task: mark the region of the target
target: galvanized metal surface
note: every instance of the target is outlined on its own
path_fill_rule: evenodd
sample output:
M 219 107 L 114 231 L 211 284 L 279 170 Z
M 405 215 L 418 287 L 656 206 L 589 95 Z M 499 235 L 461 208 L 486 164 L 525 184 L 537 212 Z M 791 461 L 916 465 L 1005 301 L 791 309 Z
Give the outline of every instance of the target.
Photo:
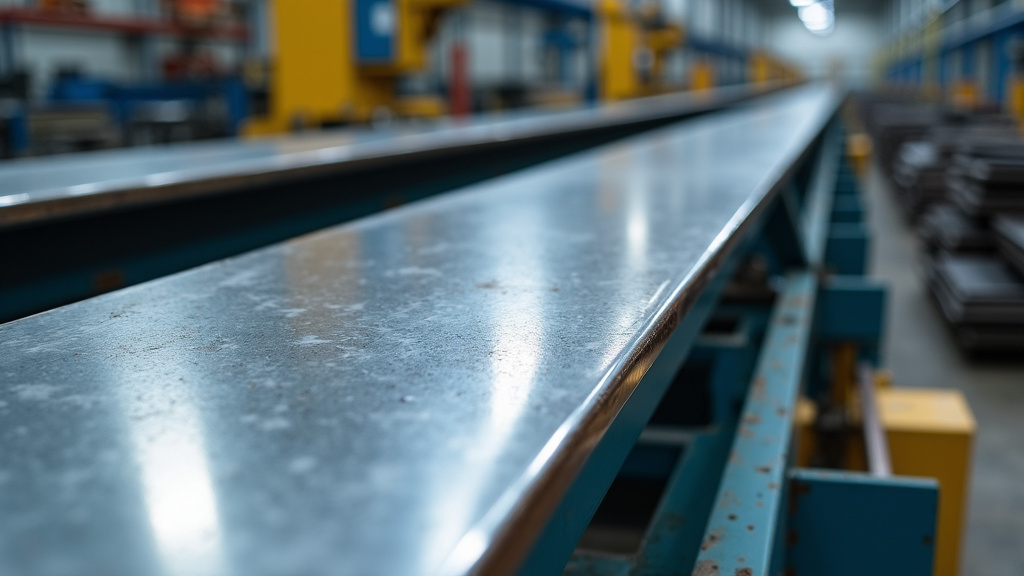
M 531 520 L 544 519 L 545 490 L 570 480 L 642 375 L 646 363 L 714 270 L 707 264 L 768 200 L 779 179 L 834 113 L 838 98 L 817 85 L 766 98 L 750 106 L 687 123 L 182 274 L 0 326 L 0 574 L 208 574 L 456 574 L 516 566 L 485 564 L 489 553 L 530 535 Z
M 154 202 L 218 193 L 238 188 L 339 172 L 364 164 L 388 159 L 456 152 L 467 147 L 491 145 L 673 117 L 719 108 L 766 91 L 746 86 L 732 86 L 701 93 L 672 94 L 596 107 L 557 112 L 530 111 L 480 117 L 472 120 L 451 120 L 378 129 L 350 129 L 249 141 L 222 141 L 76 154 L 14 161 L 0 165 L 0 227 L 23 224 L 47 218 L 73 215 Z

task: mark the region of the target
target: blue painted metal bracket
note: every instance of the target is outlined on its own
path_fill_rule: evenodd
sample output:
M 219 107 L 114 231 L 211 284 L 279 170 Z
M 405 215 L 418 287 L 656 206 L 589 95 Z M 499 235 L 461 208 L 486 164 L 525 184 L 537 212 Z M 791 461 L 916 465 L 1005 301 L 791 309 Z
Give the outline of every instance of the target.
M 886 306 L 886 287 L 878 281 L 858 276 L 835 276 L 828 279 L 822 286 L 819 296 L 817 319 L 817 338 L 824 341 L 877 343 L 883 335 Z
M 824 264 L 826 269 L 840 275 L 863 275 L 867 269 L 868 255 L 870 250 L 868 233 L 863 223 L 839 223 L 832 225 L 826 240 L 824 259 Z
M 797 469 L 790 472 L 790 499 L 787 540 L 786 574 L 793 576 L 827 575 L 832 576 L 928 576 L 932 575 L 938 494 L 938 485 L 936 480 L 900 477 L 879 478 L 857 473 Z
M 821 266 L 825 259 L 833 200 L 836 184 L 836 175 L 838 170 L 841 136 L 837 126 L 833 125 L 824 135 L 825 139 L 808 188 L 801 226 L 806 261 L 815 267 Z
M 774 310 L 730 455 L 707 527 L 694 572 L 698 576 L 725 574 L 764 575 L 782 558 L 775 554 L 784 507 L 785 480 L 793 423 L 794 408 L 806 367 L 815 309 L 817 286 L 815 274 L 809 270 L 789 274 Z

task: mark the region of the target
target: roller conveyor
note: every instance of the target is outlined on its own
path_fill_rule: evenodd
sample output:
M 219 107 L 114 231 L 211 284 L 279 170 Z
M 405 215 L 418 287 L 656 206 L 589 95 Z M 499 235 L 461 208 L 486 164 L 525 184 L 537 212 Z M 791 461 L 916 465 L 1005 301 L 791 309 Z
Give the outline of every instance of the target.
M 376 131 L 356 129 L 248 142 L 217 142 L 62 156 L 11 162 L 0 168 L 0 244 L 20 248 L 4 252 L 0 275 L 0 321 L 6 321 L 113 289 L 127 286 L 333 225 L 409 201 L 439 193 L 686 117 L 731 105 L 761 92 L 741 85 L 700 94 L 677 94 L 594 108 L 557 112 L 525 112 L 468 121 L 397 127 Z

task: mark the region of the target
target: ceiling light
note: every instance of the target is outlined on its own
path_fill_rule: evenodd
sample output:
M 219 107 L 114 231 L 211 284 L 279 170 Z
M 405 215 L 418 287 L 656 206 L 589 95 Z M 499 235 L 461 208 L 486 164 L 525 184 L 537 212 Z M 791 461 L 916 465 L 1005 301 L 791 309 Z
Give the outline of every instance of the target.
M 818 2 L 799 8 L 798 13 L 800 19 L 808 30 L 819 35 L 825 35 L 833 31 L 835 18 L 831 3 Z

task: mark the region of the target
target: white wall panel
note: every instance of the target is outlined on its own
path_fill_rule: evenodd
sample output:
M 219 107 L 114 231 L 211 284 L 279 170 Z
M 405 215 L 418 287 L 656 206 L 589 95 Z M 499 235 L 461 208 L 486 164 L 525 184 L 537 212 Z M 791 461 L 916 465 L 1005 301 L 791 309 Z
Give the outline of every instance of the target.
M 792 15 L 772 19 L 772 39 L 770 47 L 775 53 L 800 66 L 807 75 L 816 78 L 824 78 L 828 76 L 830 61 L 841 61 L 843 72 L 843 79 L 852 86 L 865 86 L 870 82 L 872 73 L 872 59 L 882 45 L 883 38 L 878 19 L 866 15 L 837 13 L 834 32 L 826 37 L 818 36 L 806 30 L 794 12 Z

